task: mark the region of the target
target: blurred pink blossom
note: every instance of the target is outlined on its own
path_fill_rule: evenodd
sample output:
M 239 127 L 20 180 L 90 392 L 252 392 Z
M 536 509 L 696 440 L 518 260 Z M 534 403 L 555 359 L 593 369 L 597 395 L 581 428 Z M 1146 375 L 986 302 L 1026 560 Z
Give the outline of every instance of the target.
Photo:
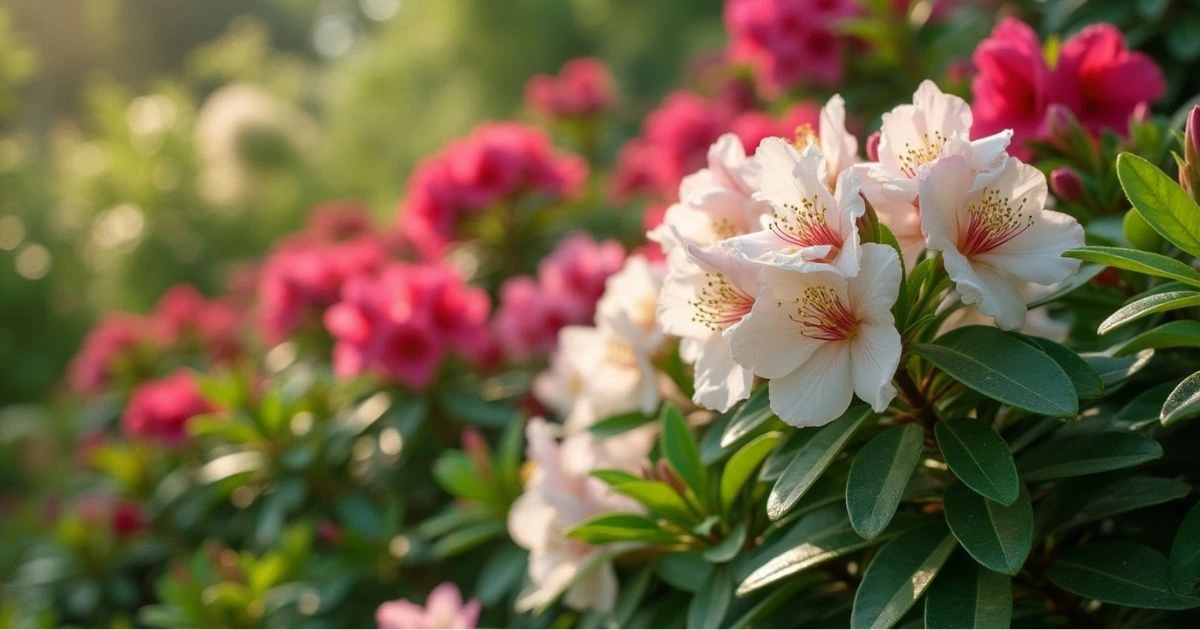
M 856 0 L 727 0 L 724 10 L 724 22 L 730 38 L 729 53 L 731 60 L 748 64 L 756 71 L 759 81 L 769 94 L 782 92 L 801 82 L 835 85 L 841 81 L 844 71 L 844 53 L 848 40 L 837 32 L 839 22 L 858 13 L 861 8 Z
M 187 425 L 193 417 L 214 411 L 215 407 L 202 397 L 191 374 L 183 369 L 163 378 L 143 383 L 134 390 L 122 418 L 122 430 L 130 438 L 145 440 L 168 446 L 178 446 L 188 441 Z
M 571 60 L 564 64 L 558 75 L 535 75 L 528 80 L 525 86 L 525 99 L 528 106 L 536 112 L 554 118 L 587 118 L 603 113 L 615 104 L 617 97 L 616 83 L 607 67 L 597 58 L 583 57 Z
M 125 313 L 112 313 L 105 316 L 87 335 L 80 350 L 72 360 L 68 369 L 70 383 L 76 392 L 90 397 L 101 393 L 106 386 L 110 385 L 120 362 L 129 358 L 139 346 L 149 341 L 149 331 L 146 321 L 138 316 Z
M 238 328 L 241 323 L 241 314 L 230 302 L 208 299 L 191 285 L 182 284 L 171 287 L 159 300 L 150 316 L 150 325 L 157 341 L 165 346 L 189 345 L 199 347 L 215 360 L 222 361 L 233 359 L 243 351 L 238 335 Z
M 469 630 L 475 628 L 481 611 L 481 604 L 476 599 L 464 603 L 456 585 L 446 582 L 435 588 L 428 597 L 424 608 L 405 599 L 389 601 L 380 605 L 375 613 L 378 627 L 382 629 L 464 629 Z

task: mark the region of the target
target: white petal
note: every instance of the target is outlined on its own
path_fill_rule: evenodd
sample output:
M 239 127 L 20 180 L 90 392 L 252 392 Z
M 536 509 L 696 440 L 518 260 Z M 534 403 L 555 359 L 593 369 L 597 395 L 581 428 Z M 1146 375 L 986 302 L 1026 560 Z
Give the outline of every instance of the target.
M 862 244 L 862 263 L 860 272 L 856 278 L 847 281 L 847 291 L 850 310 L 857 315 L 875 321 L 891 323 L 892 319 L 891 309 L 897 300 L 902 274 L 898 256 L 891 246 L 875 243 Z
M 834 180 L 844 171 L 857 161 L 858 142 L 856 137 L 848 133 L 845 126 L 845 107 L 844 100 L 840 95 L 834 94 L 820 111 L 819 122 L 819 133 L 821 148 L 825 159 L 823 177 L 827 182 Z
M 611 562 L 605 562 L 575 579 L 575 583 L 568 589 L 563 599 L 564 605 L 577 610 L 592 610 L 603 613 L 611 612 L 616 600 L 618 585 L 616 575 Z
M 547 533 L 557 513 L 553 506 L 545 502 L 540 494 L 531 492 L 525 492 L 515 501 L 509 511 L 507 519 L 507 526 L 510 537 L 520 546 L 528 550 L 535 550 L 540 549 L 545 545 Z
M 735 362 L 755 374 L 767 378 L 775 378 L 793 371 L 819 347 L 820 342 L 799 335 L 799 326 L 789 318 L 790 309 L 780 304 L 771 289 L 764 287 L 749 315 L 726 331 L 731 347 L 731 355 Z
M 657 304 L 657 317 L 664 332 L 673 336 L 689 338 L 705 338 L 714 332 L 704 323 L 697 319 L 695 303 L 699 294 L 709 279 L 708 272 L 687 258 L 681 257 L 670 262 L 671 268 L 665 279 Z
M 960 231 L 960 224 L 964 219 L 966 200 L 974 180 L 974 172 L 967 160 L 959 156 L 949 156 L 938 160 L 922 174 L 919 184 L 920 216 L 927 246 L 931 249 L 943 251 L 957 248 Z
M 975 305 L 982 314 L 993 317 L 1000 328 L 1013 331 L 1021 326 L 1026 312 L 1025 302 L 1019 290 L 1021 281 L 995 270 L 983 263 L 972 263 L 956 251 L 946 250 L 943 254 L 945 267 L 964 303 Z
M 852 389 L 849 345 L 845 343 L 825 343 L 797 369 L 783 377 L 772 379 L 769 384 L 770 407 L 779 417 L 790 425 L 800 427 L 825 425 L 838 417 L 848 408 L 852 398 Z
M 707 408 L 722 412 L 727 411 L 735 402 L 748 398 L 754 379 L 753 373 L 737 365 L 733 360 L 729 340 L 723 335 L 715 335 L 705 341 L 695 365 L 694 374 L 695 391 L 693 401 Z
M 865 323 L 860 327 L 859 334 L 851 344 L 851 362 L 854 391 L 860 398 L 869 403 L 876 412 L 884 411 L 897 394 L 891 383 L 898 367 L 901 354 L 901 338 L 893 323 Z
M 942 92 L 933 81 L 924 80 L 915 92 L 913 102 L 923 119 L 918 123 L 919 133 L 927 133 L 931 138 L 934 131 L 940 131 L 946 139 L 955 136 L 968 137 L 973 121 L 970 107 L 962 98 Z
M 1006 151 L 1011 141 L 1013 134 L 1011 128 L 980 139 L 970 141 L 970 149 L 973 165 L 977 170 L 984 171 L 994 169 L 1000 166 L 1006 156 Z
M 1015 238 L 991 251 L 975 257 L 981 262 L 1026 281 L 1047 285 L 1062 281 L 1077 271 L 1080 265 L 1080 260 L 1063 258 L 1062 254 L 1066 249 L 1084 246 L 1084 229 L 1072 216 L 1053 211 L 1041 211 L 1037 216 L 1034 223 L 1026 230 Z

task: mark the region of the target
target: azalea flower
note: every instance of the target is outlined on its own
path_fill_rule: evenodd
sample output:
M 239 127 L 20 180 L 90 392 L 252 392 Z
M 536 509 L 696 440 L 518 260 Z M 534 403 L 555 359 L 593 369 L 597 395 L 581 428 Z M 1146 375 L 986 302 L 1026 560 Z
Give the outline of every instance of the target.
M 819 148 L 824 159 L 821 165 L 821 177 L 826 186 L 835 191 L 838 176 L 853 165 L 859 162 L 857 138 L 846 130 L 845 121 L 845 106 L 844 99 L 835 93 L 820 110 L 819 127 L 815 136 L 810 128 L 800 128 L 798 141 L 805 141 Z
M 857 175 L 851 170 L 839 176 L 835 194 L 825 186 L 820 175 L 823 156 L 815 146 L 810 145 L 802 151 L 780 138 L 767 138 L 759 147 L 755 157 L 760 169 L 760 190 L 754 197 L 769 203 L 772 211 L 763 221 L 765 229 L 728 240 L 733 251 L 749 259 L 769 265 L 786 267 L 801 271 L 815 269 L 833 269 L 846 276 L 854 276 L 859 271 L 857 220 L 865 211 Z
M 769 379 L 770 408 L 783 420 L 794 426 L 822 426 L 837 418 L 848 408 L 855 393 L 877 411 L 884 411 L 896 393 L 891 383 L 901 355 L 901 339 L 890 310 L 897 297 L 902 274 L 897 254 L 889 245 L 864 244 L 861 253 L 861 269 L 856 277 L 847 278 L 832 270 L 818 270 L 801 273 L 789 269 L 769 268 L 762 271 L 762 288 L 749 315 L 728 331 L 734 361 L 759 376 Z
M 1015 329 L 1021 326 L 1026 313 L 1026 303 L 1020 291 L 1027 282 L 1046 285 L 1062 281 L 1078 269 L 1081 262 L 1061 257 L 1064 250 L 1084 245 L 1083 229 L 1073 217 L 1045 209 L 1047 185 L 1042 171 L 1009 157 L 998 171 L 977 175 L 965 158 L 953 156 L 937 161 L 919 182 L 922 222 L 929 249 L 942 252 L 946 269 L 964 303 L 974 305 L 985 315 L 993 317 L 1000 328 Z
M 607 278 L 605 292 L 597 304 L 596 313 L 597 326 L 610 332 L 615 341 L 622 342 L 640 357 L 650 355 L 657 351 L 664 339 L 663 334 L 657 323 L 656 312 L 657 297 L 662 285 L 663 272 L 660 268 L 651 264 L 644 256 L 634 255 L 627 258 L 623 269 Z
M 526 428 L 528 458 L 534 469 L 523 493 L 508 512 L 508 531 L 517 544 L 530 551 L 528 574 L 532 585 L 518 599 L 518 609 L 527 610 L 542 608 L 563 593 L 563 602 L 570 608 L 612 611 L 619 586 L 611 563 L 597 557 L 611 547 L 590 545 L 567 537 L 567 532 L 577 525 L 606 512 L 640 512 L 639 503 L 613 492 L 601 481 L 591 476 L 592 470 L 613 468 L 631 470 L 642 463 L 653 444 L 653 433 L 635 432 L 638 441 L 624 441 L 619 449 L 601 448 L 604 441 L 587 432 L 574 434 L 558 442 L 551 424 L 535 417 Z
M 430 594 L 424 607 L 405 599 L 385 602 L 379 606 L 376 612 L 377 627 L 383 629 L 458 629 L 469 630 L 475 628 L 481 611 L 480 601 L 472 600 L 464 604 L 457 586 L 447 581 L 435 588 Z
M 758 290 L 761 266 L 734 256 L 721 244 L 706 249 L 691 244 L 684 250 L 686 257 L 681 262 L 672 264 L 658 302 L 658 316 L 666 333 L 680 338 L 680 357 L 694 366 L 694 402 L 708 408 L 726 412 L 735 402 L 748 397 L 753 384 L 754 374 L 735 363 L 725 331 L 742 320 L 752 310 Z
M 628 342 L 601 328 L 569 325 L 559 332 L 559 348 L 552 356 L 549 370 L 538 375 L 534 380 L 533 391 L 536 398 L 557 413 L 570 431 L 585 430 L 597 421 L 615 415 L 639 410 L 645 413 L 653 413 L 659 402 L 657 374 L 648 356 L 637 352 Z

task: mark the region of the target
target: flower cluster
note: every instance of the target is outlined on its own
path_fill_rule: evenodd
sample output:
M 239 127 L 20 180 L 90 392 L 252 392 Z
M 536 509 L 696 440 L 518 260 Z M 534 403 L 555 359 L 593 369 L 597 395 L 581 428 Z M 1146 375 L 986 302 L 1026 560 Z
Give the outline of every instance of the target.
M 986 135 L 1010 128 L 1014 134 L 1012 154 L 1026 160 L 1032 153 L 1025 143 L 1030 140 L 1044 140 L 1051 136 L 1051 124 L 1048 115 L 1053 105 L 1065 106 L 1094 134 L 1106 129 L 1125 135 L 1130 117 L 1164 95 L 1166 86 L 1162 72 L 1149 56 L 1126 49 L 1124 35 L 1112 25 L 1102 24 L 1090 26 L 1063 42 L 1055 51 L 1055 58 L 1048 62 L 1037 34 L 1027 24 L 1009 17 L 996 26 L 991 35 L 976 48 L 973 60 L 979 71 L 972 82 L 974 124 L 972 133 Z
M 452 629 L 469 630 L 475 628 L 481 611 L 481 603 L 475 600 L 464 603 L 457 587 L 452 583 L 443 583 L 431 591 L 423 607 L 406 600 L 398 600 L 386 602 L 380 605 L 376 612 L 377 627 L 381 629 Z
M 578 193 L 587 173 L 587 164 L 576 156 L 556 153 L 546 135 L 538 130 L 513 122 L 488 124 L 478 127 L 467 137 L 451 143 L 439 153 L 424 160 L 409 179 L 407 197 L 400 212 L 400 234 L 419 255 L 428 260 L 437 259 L 450 243 L 462 237 L 461 222 L 467 217 L 479 214 L 499 203 L 513 203 L 522 195 L 535 193 L 552 200 L 571 198 Z
M 1047 181 L 1040 171 L 1005 153 L 1012 131 L 972 140 L 969 105 L 926 81 L 918 88 L 911 105 L 901 105 L 884 115 L 874 162 L 859 162 L 857 140 L 845 130 L 844 104 L 836 95 L 821 111 L 819 129 L 801 131 L 794 143 L 781 138 L 766 138 L 750 159 L 727 137 L 711 148 L 708 167 L 683 180 L 679 203 L 667 210 L 663 225 L 650 233 L 666 252 L 669 270 L 658 307 L 664 331 L 681 338 L 681 356 L 695 366 L 695 402 L 722 411 L 748 396 L 755 376 L 769 379 L 771 407 L 782 419 L 799 426 L 823 425 L 842 414 L 855 395 L 882 412 L 897 394 L 891 383 L 901 357 L 901 339 L 892 314 L 903 272 L 898 252 L 885 244 L 863 243 L 860 227 L 869 205 L 895 236 L 910 267 L 930 251 L 938 253 L 964 304 L 973 305 L 1003 328 L 1019 328 L 1027 311 L 1021 291 L 1026 283 L 1053 284 L 1076 271 L 1079 262 L 1061 258 L 1062 251 L 1083 244 L 1083 229 L 1069 216 L 1045 209 Z
M 236 357 L 243 351 L 238 330 L 242 314 L 234 305 L 225 300 L 207 298 L 190 285 L 176 285 L 167 291 L 160 299 L 151 315 L 151 325 L 154 336 L 159 343 L 166 346 L 183 346 L 197 348 L 207 352 L 215 361 L 227 361 Z
M 589 57 L 573 59 L 565 64 L 558 75 L 536 75 L 528 80 L 525 87 L 525 98 L 528 106 L 537 113 L 555 119 L 582 119 L 596 116 L 613 107 L 617 99 L 617 90 L 615 82 L 607 67 L 598 59 Z
M 394 263 L 383 267 L 376 273 L 364 273 L 349 278 L 342 288 L 340 297 L 324 314 L 325 326 L 334 339 L 333 368 L 339 376 L 348 378 L 365 373 L 372 373 L 415 389 L 424 389 L 430 385 L 447 356 L 452 352 L 471 360 L 483 360 L 489 352 L 491 345 L 487 324 L 490 303 L 484 291 L 465 284 L 456 271 L 446 265 Z
M 77 393 L 87 396 L 97 395 L 113 384 L 114 378 L 121 372 L 122 364 L 131 361 L 139 346 L 148 342 L 146 324 L 140 316 L 123 313 L 114 313 L 106 316 L 89 332 L 78 352 L 72 360 L 69 369 L 69 381 Z
M 193 417 L 214 411 L 214 407 L 202 396 L 191 373 L 182 370 L 160 379 L 146 382 L 137 387 L 131 396 L 122 418 L 122 428 L 127 437 L 153 442 L 165 446 L 179 446 L 188 440 L 188 424 Z
M 493 321 L 496 339 L 507 357 L 516 360 L 523 360 L 549 353 L 555 347 L 560 329 L 568 325 L 587 324 L 593 320 L 596 304 L 603 292 L 607 278 L 621 268 L 625 257 L 624 248 L 617 241 L 609 240 L 598 243 L 585 233 L 575 233 L 565 238 L 554 251 L 540 262 L 537 277 L 521 276 L 507 279 L 500 289 L 500 304 Z
M 730 35 L 729 54 L 732 59 L 753 67 L 762 86 L 769 92 L 777 93 L 805 81 L 834 86 L 841 81 L 844 70 L 844 55 L 850 41 L 838 31 L 839 23 L 859 12 L 861 8 L 856 0 L 732 0 L 725 3 L 724 21 Z

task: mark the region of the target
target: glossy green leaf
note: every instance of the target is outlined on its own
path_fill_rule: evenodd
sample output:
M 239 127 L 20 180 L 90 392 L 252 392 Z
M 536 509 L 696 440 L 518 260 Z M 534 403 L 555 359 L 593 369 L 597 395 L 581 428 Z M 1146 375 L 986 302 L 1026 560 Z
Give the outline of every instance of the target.
M 1078 410 L 1078 402 L 1072 382 L 1059 365 L 1043 352 L 996 328 L 987 326 L 969 326 L 949 331 L 931 344 L 916 344 L 913 351 L 959 382 L 987 397 L 1031 412 L 1058 417 L 1075 415 Z
M 1168 559 L 1153 549 L 1132 541 L 1101 541 L 1069 549 L 1046 570 L 1046 577 L 1058 587 L 1086 598 L 1119 605 L 1141 608 L 1180 610 L 1200 606 L 1200 597 L 1175 593 L 1168 584 Z
M 1173 291 L 1169 292 L 1152 294 L 1133 301 L 1121 307 L 1100 324 L 1098 333 L 1103 334 L 1124 325 L 1154 314 L 1189 307 L 1200 306 L 1200 292 L 1192 291 Z
M 872 539 L 883 531 L 891 520 L 899 505 L 904 492 L 922 456 L 924 433 L 918 425 L 910 423 L 905 425 L 891 428 L 877 435 L 864 445 L 856 456 L 850 470 L 846 488 L 846 500 L 849 517 L 854 530 L 866 539 Z
M 1022 479 L 1029 482 L 1070 477 L 1131 467 L 1159 458 L 1163 453 L 1162 447 L 1153 438 L 1134 432 L 1121 431 L 1088 433 L 1053 439 L 1031 450 L 1016 463 Z
M 1200 579 L 1200 503 L 1196 503 L 1188 512 L 1178 529 L 1171 548 L 1168 565 L 1169 573 L 1169 581 L 1174 591 L 1181 593 L 1191 593 Z
M 1106 389 L 1120 383 L 1139 371 L 1147 365 L 1153 357 L 1154 349 L 1140 349 L 1135 356 L 1114 356 L 1104 353 L 1085 353 L 1080 355 L 1096 372 Z
M 655 544 L 671 544 L 679 541 L 678 535 L 661 529 L 653 519 L 637 514 L 616 513 L 599 516 L 574 527 L 566 533 L 570 537 L 591 544 L 634 541 Z
M 707 469 L 703 465 L 697 443 L 681 413 L 673 407 L 668 406 L 664 415 L 662 433 L 660 437 L 660 448 L 672 468 L 689 487 L 702 504 L 707 503 L 708 491 Z
M 645 480 L 641 477 L 624 470 L 614 469 L 595 469 L 588 474 L 610 485 L 614 486 L 620 484 L 632 482 L 644 481 Z
M 1163 425 L 1170 425 L 1182 420 L 1193 418 L 1200 413 L 1200 372 L 1196 372 L 1183 380 L 1168 396 L 1162 408 L 1160 418 Z
M 765 458 L 770 454 L 782 437 L 782 433 L 767 433 L 753 439 L 735 453 L 726 464 L 722 472 L 719 489 L 719 493 L 722 510 L 729 510 L 741 492 Z
M 711 563 L 723 563 L 730 562 L 742 551 L 747 535 L 745 524 L 739 523 L 731 529 L 719 543 L 704 550 L 702 556 Z
M 1148 275 L 1169 278 L 1194 286 L 1200 286 L 1200 274 L 1186 264 L 1174 259 L 1158 254 L 1125 248 L 1094 246 L 1086 246 L 1065 251 L 1062 256 L 1114 267 Z
M 600 420 L 588 428 L 591 433 L 600 437 L 610 437 L 622 434 L 652 422 L 655 418 L 649 417 L 639 411 L 635 411 L 606 418 Z
M 815 436 L 819 429 L 815 428 L 800 428 L 791 431 L 786 437 L 765 460 L 760 470 L 759 478 L 763 481 L 776 481 L 793 459 L 798 451 Z
M 857 429 L 873 416 L 870 408 L 863 405 L 854 405 L 840 417 L 822 428 L 807 442 L 801 447 L 776 482 L 768 497 L 767 512 L 770 520 L 777 520 L 786 514 L 812 486 L 838 455 Z
M 759 548 L 752 559 L 757 565 L 738 587 L 737 594 L 741 596 L 779 581 L 829 560 L 877 543 L 865 540 L 855 532 L 841 506 L 829 506 L 803 516 L 781 537 Z
M 1037 337 L 1022 335 L 1019 339 L 1033 345 L 1045 353 L 1061 367 L 1073 384 L 1078 399 L 1087 400 L 1099 398 L 1103 393 L 1103 383 L 1094 368 L 1074 351 L 1056 342 Z
M 881 549 L 866 570 L 855 594 L 851 616 L 851 628 L 889 628 L 895 625 L 922 595 L 955 548 L 955 540 L 942 522 L 931 522 L 900 535 Z
M 953 555 L 939 573 L 925 597 L 925 627 L 931 629 L 985 628 L 1008 628 L 1011 622 L 1013 603 L 1011 577 L 980 567 L 968 554 L 960 552 Z
M 618 627 L 624 628 L 629 627 L 632 619 L 648 590 L 654 582 L 653 578 L 657 565 L 653 562 L 648 562 L 630 578 L 621 582 L 621 589 L 614 606 L 612 616 Z
M 718 628 L 723 627 L 721 623 L 729 609 L 733 596 L 733 584 L 732 569 L 727 566 L 718 566 L 712 576 L 693 597 L 688 610 L 687 621 L 689 628 Z
M 670 486 L 662 482 L 646 480 L 636 480 L 616 484 L 611 487 L 613 491 L 631 498 L 646 506 L 651 514 L 688 527 L 700 520 L 691 510 L 684 499 Z
M 1054 529 L 1057 531 L 1063 531 L 1112 516 L 1179 499 L 1190 493 L 1191 485 L 1177 480 L 1139 475 L 1131 477 L 1122 478 L 1101 488 L 1078 509 L 1070 519 Z
M 1131 153 L 1121 153 L 1116 162 L 1117 174 L 1128 199 L 1147 223 L 1162 236 L 1180 249 L 1194 257 L 1200 257 L 1200 208 L 1192 198 L 1176 181 L 1146 159 Z
M 1008 446 L 1004 439 L 983 421 L 971 418 L 963 418 L 940 422 L 935 425 L 935 436 L 948 466 L 961 481 L 974 491 L 994 501 L 1007 505 L 1016 501 L 1020 493 L 1020 483 L 1014 462 Z
M 528 553 L 511 542 L 506 542 L 497 548 L 479 571 L 474 596 L 486 605 L 492 605 L 501 601 L 505 596 L 519 587 L 526 573 Z
M 725 447 L 733 444 L 765 423 L 773 416 L 769 403 L 769 388 L 763 385 L 751 395 L 738 409 L 727 426 L 721 437 L 720 446 Z
M 1115 352 L 1119 355 L 1126 355 L 1151 349 L 1186 347 L 1200 347 L 1200 322 L 1192 320 L 1179 320 L 1166 323 L 1145 332 L 1139 334 L 1119 346 Z
M 688 592 L 694 592 L 698 591 L 711 574 L 715 566 L 704 559 L 701 552 L 672 553 L 663 557 L 658 566 L 658 574 L 666 583 L 677 589 Z
M 1033 542 L 1034 522 L 1032 506 L 1027 493 L 1023 492 L 1015 502 L 1007 506 L 987 499 L 974 492 L 963 483 L 957 481 L 946 490 L 944 506 L 946 519 L 952 532 L 966 551 L 982 565 L 994 571 L 1015 576 L 1020 570 L 1029 554 Z
M 1058 301 L 1081 287 L 1086 285 L 1107 267 L 1099 264 L 1087 264 L 1081 266 L 1077 272 L 1053 287 L 1048 294 L 1028 304 L 1028 308 L 1031 309 Z

